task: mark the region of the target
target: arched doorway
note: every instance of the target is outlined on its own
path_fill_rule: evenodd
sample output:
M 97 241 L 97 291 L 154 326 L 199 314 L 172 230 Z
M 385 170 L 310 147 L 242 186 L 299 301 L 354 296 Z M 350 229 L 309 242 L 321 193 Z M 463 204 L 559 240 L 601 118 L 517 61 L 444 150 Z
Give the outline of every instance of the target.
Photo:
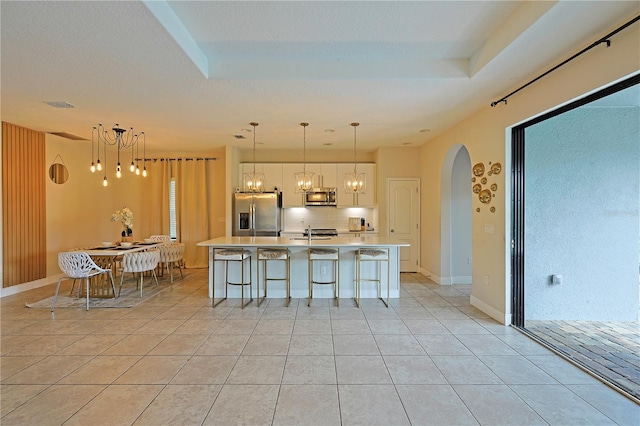
M 446 285 L 455 284 L 471 284 L 472 270 L 471 260 L 472 252 L 472 194 L 470 189 L 471 175 L 471 162 L 469 152 L 463 144 L 455 144 L 448 150 L 443 163 L 441 174 L 441 254 L 440 284 Z

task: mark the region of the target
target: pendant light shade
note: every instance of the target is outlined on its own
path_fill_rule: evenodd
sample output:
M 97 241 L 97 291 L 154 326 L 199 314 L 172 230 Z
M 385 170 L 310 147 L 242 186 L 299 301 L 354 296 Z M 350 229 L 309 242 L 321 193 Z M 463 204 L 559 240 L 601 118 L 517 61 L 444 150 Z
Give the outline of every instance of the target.
M 313 182 L 314 172 L 306 172 L 306 127 L 310 124 L 305 122 L 299 123 L 303 128 L 303 168 L 302 172 L 298 172 L 294 173 L 295 181 L 296 185 L 295 192 L 298 193 L 305 193 L 311 190 L 313 186 Z
M 366 175 L 363 173 L 358 173 L 357 169 L 356 150 L 356 130 L 360 123 L 351 123 L 354 129 L 354 165 L 352 173 L 346 173 L 344 179 L 344 187 L 345 193 L 350 194 L 366 194 Z
M 256 138 L 256 127 L 260 124 L 256 122 L 252 122 L 248 123 L 253 127 L 253 172 L 244 173 L 243 178 L 243 186 L 245 192 L 264 192 L 264 174 L 256 172 L 255 164 Z

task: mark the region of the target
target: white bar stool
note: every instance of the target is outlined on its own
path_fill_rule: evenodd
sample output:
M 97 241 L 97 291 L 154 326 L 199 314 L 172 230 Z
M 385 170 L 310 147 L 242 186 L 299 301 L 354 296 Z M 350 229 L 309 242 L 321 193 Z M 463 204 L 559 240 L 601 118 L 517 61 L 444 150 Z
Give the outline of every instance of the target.
M 361 281 L 378 282 L 378 298 L 383 301 L 383 302 L 388 309 L 389 305 L 390 283 L 389 258 L 389 248 L 361 248 L 357 250 L 356 259 L 356 295 L 355 299 L 357 307 L 360 307 L 360 297 Z M 362 278 L 361 273 L 361 267 L 364 262 L 376 262 L 377 269 L 378 269 L 376 278 Z M 387 275 L 387 300 L 385 301 L 382 297 L 382 263 L 386 263 Z
M 308 251 L 309 286 L 309 293 L 308 306 L 311 306 L 311 301 L 313 297 L 313 288 L 314 284 L 327 285 L 334 285 L 334 297 L 336 301 L 339 308 L 339 295 L 340 291 L 339 280 L 339 250 L 331 248 L 309 248 Z M 329 281 L 318 281 L 314 279 L 314 270 L 313 266 L 315 261 L 331 261 L 333 264 L 333 280 Z
M 253 301 L 252 292 L 252 276 L 251 255 L 250 251 L 242 248 L 236 249 L 229 248 L 227 249 L 215 249 L 213 255 L 214 268 L 212 288 L 212 307 L 214 307 L 218 304 L 227 299 L 229 285 L 236 285 L 241 286 L 241 308 L 244 309 L 244 307 Z M 217 304 L 215 301 L 215 261 L 225 261 L 225 295 Z M 230 282 L 228 277 L 229 273 L 229 262 L 240 262 L 241 269 L 240 282 Z M 250 288 L 249 291 L 250 299 L 245 306 L 244 299 L 244 288 L 247 284 Z M 248 260 L 249 266 L 249 280 L 245 282 L 245 261 Z
M 269 281 L 285 281 L 286 285 L 286 306 L 288 307 L 291 299 L 290 292 L 290 250 L 286 248 L 257 248 L 257 288 L 258 286 L 257 306 L 260 306 L 262 299 L 267 298 L 267 289 Z M 276 261 L 285 262 L 285 276 L 281 278 L 279 277 L 268 277 L 268 263 Z M 261 300 L 260 294 L 260 287 L 261 281 L 260 277 L 261 265 L 261 261 L 264 275 L 264 296 Z

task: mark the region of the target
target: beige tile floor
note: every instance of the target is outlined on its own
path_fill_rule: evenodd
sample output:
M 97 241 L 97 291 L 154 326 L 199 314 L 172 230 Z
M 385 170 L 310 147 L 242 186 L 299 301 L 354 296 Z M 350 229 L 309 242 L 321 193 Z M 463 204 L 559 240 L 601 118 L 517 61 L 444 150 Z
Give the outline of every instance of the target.
M 205 425 L 220 424 L 280 425 L 505 424 L 529 424 L 640 425 L 640 407 L 512 328 L 502 326 L 468 304 L 470 286 L 439 287 L 420 274 L 402 274 L 402 294 L 388 310 L 378 300 L 364 300 L 361 310 L 345 299 L 337 309 L 327 300 L 317 300 L 310 309 L 304 300 L 294 300 L 287 309 L 283 300 L 271 299 L 265 304 L 239 309 L 235 299 L 211 309 L 207 295 L 206 270 L 191 270 L 169 290 L 131 309 L 58 309 L 54 317 L 47 309 L 26 309 L 23 304 L 54 294 L 51 286 L 4 298 L 0 302 L 0 404 L 2 425 Z

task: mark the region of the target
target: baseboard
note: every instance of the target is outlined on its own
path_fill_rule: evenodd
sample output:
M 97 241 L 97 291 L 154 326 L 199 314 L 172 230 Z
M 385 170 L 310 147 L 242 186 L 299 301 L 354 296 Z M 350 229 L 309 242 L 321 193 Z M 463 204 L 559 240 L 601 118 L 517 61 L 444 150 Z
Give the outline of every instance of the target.
M 442 284 L 441 279 L 439 276 L 421 267 L 420 268 L 420 273 L 421 273 L 427 277 L 438 284 Z
M 420 272 L 435 282 L 440 285 L 465 284 L 472 284 L 472 276 L 465 276 L 443 277 L 439 276 L 423 268 L 420 268 Z
M 0 289 L 0 298 L 20 293 L 29 290 L 45 286 L 57 282 L 59 278 L 63 276 L 63 274 L 59 274 L 53 276 L 47 277 L 37 280 L 8 287 Z
M 452 276 L 450 280 L 452 284 L 459 284 L 463 285 L 472 284 L 472 277 L 470 276 Z
M 503 313 L 484 302 L 476 297 L 472 295 L 470 299 L 471 305 L 477 308 L 491 317 L 502 324 L 507 325 L 511 325 L 511 314 Z

